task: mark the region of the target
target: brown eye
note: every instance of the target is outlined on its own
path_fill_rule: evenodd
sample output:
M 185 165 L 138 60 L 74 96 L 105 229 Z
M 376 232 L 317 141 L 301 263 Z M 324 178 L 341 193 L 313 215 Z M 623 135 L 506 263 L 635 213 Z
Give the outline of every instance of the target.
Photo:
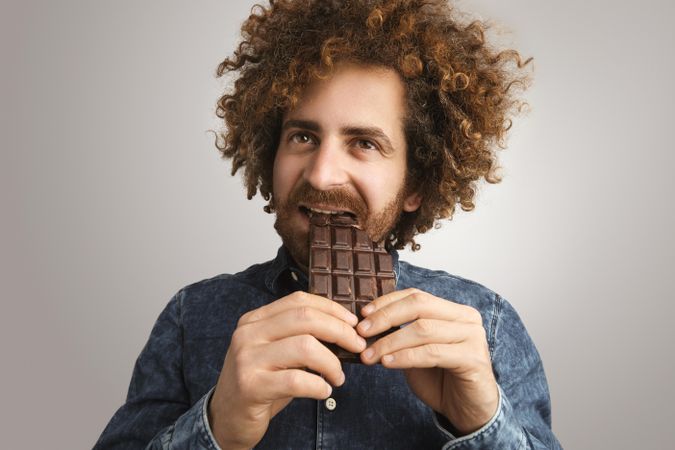
M 374 143 L 369 140 L 361 139 L 360 139 L 356 141 L 357 146 L 361 149 L 364 150 L 378 150 L 378 148 Z
M 295 143 L 302 144 L 307 144 L 312 143 L 312 139 L 311 136 L 306 133 L 302 132 L 298 132 L 291 135 L 290 140 Z

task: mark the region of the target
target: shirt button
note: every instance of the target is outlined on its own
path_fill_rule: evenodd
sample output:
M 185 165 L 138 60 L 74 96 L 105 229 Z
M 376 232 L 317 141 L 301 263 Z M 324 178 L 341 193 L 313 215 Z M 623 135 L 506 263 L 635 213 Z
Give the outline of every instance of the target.
M 297 282 L 298 281 L 298 277 L 296 273 L 292 271 L 291 272 L 291 276 L 293 279 L 293 280 Z
M 336 400 L 332 398 L 329 398 L 325 400 L 325 407 L 330 411 L 331 411 L 335 410 L 337 405 Z

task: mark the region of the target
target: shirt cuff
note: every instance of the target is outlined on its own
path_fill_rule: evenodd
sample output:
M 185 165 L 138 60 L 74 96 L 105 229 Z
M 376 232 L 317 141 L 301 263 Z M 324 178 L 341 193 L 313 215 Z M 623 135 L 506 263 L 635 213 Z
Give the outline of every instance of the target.
M 497 410 L 491 419 L 481 428 L 465 436 L 457 437 L 448 429 L 452 427 L 447 419 L 434 411 L 433 418 L 435 424 L 450 440 L 443 446 L 443 450 L 465 450 L 488 449 L 513 450 L 522 448 L 526 440 L 526 436 L 514 416 L 512 407 L 498 384 L 499 400 Z
M 202 420 L 204 427 L 209 439 L 212 446 L 211 448 L 217 450 L 221 450 L 211 430 L 209 421 L 208 416 L 208 407 L 210 403 L 211 398 L 215 389 L 215 386 L 205 394 L 203 398 L 202 411 Z
M 221 450 L 216 441 L 210 428 L 207 414 L 209 401 L 215 388 L 215 387 L 210 390 L 196 403 L 174 423 L 174 425 L 164 432 L 159 438 L 159 448 L 166 449 L 190 449 L 197 448 L 209 450 Z

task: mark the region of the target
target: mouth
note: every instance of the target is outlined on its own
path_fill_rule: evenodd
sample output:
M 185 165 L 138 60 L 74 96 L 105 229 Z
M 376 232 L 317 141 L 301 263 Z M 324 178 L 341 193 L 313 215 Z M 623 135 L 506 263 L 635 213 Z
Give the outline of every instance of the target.
M 350 216 L 356 219 L 356 214 L 351 211 L 345 210 L 335 209 L 328 206 L 316 207 L 312 207 L 304 205 L 300 205 L 299 210 L 305 215 L 311 218 L 315 214 L 325 214 L 336 215 L 345 214 Z

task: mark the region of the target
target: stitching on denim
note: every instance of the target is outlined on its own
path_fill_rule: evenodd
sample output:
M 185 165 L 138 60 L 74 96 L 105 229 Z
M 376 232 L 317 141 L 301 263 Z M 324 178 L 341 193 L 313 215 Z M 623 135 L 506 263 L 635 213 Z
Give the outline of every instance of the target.
M 316 400 L 317 422 L 316 437 L 315 446 L 316 450 L 322 450 L 322 442 L 323 432 L 322 428 L 323 424 L 321 410 L 321 404 L 319 400 Z
M 491 360 L 493 359 L 493 355 L 496 342 L 496 338 L 498 322 L 501 311 L 502 301 L 502 297 L 498 294 L 495 293 L 495 298 L 493 307 L 488 340 L 489 340 L 489 351 Z
M 524 432 L 521 428 L 521 435 L 522 437 L 519 443 L 519 448 L 527 449 L 531 449 L 534 447 L 533 446 L 526 432 Z

